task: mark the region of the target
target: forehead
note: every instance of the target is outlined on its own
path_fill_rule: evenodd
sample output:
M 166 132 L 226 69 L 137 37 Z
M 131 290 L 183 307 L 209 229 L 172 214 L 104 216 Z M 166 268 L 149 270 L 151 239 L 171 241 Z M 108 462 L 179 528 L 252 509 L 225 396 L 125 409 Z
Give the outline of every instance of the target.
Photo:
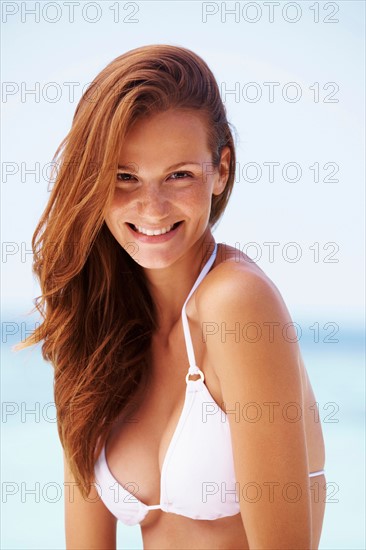
M 182 155 L 193 160 L 193 156 L 197 161 L 210 154 L 207 136 L 207 124 L 204 116 L 197 111 L 170 109 L 170 110 L 138 119 L 128 131 L 121 147 L 119 161 L 124 164 L 131 162 L 147 164 L 154 163 L 168 159 L 170 164 L 183 160 Z

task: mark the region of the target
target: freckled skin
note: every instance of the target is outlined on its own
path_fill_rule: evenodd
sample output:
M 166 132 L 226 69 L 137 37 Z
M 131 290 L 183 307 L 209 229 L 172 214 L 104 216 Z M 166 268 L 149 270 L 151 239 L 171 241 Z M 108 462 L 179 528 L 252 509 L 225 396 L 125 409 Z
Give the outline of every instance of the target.
M 183 256 L 190 247 L 207 232 L 212 194 L 221 194 L 226 183 L 217 170 L 213 170 L 211 153 L 208 148 L 205 121 L 199 113 L 192 111 L 181 111 L 172 109 L 137 121 L 128 132 L 122 148 L 119 160 L 119 165 L 129 165 L 136 170 L 120 170 L 119 173 L 133 173 L 133 177 L 129 176 L 129 181 L 116 178 L 116 188 L 114 198 L 106 217 L 106 224 L 121 246 L 144 268 L 166 268 Z M 164 243 L 153 245 L 137 242 L 135 248 L 129 244 L 135 240 L 125 223 L 128 222 L 145 227 L 163 227 L 181 220 L 185 222 L 179 233 L 168 245 Z M 172 165 L 187 161 L 198 163 L 197 165 L 186 164 L 172 170 L 166 169 Z M 222 157 L 229 156 L 230 150 L 226 147 Z

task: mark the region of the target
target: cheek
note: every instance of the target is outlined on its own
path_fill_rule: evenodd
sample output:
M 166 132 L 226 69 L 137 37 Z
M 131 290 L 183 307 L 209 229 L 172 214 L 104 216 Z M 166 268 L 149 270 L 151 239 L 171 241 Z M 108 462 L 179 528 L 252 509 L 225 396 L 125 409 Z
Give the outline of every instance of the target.
M 105 223 L 109 230 L 111 234 L 115 237 L 116 237 L 116 233 L 115 226 L 110 217 L 106 215 L 105 218 Z
M 128 204 L 128 195 L 124 193 L 119 189 L 116 189 L 114 193 L 112 201 L 111 201 L 109 210 L 111 214 L 112 213 L 123 208 L 125 208 Z
M 121 212 L 121 209 L 116 207 L 117 206 L 112 205 L 107 212 L 105 216 L 105 222 L 111 233 L 112 233 L 115 237 L 118 232 L 118 220 L 120 219 L 120 215 L 117 214 Z
M 112 225 L 116 225 L 118 221 L 125 212 L 127 212 L 129 205 L 128 201 L 125 199 L 123 200 L 122 194 L 116 191 L 108 209 L 105 216 L 106 222 Z
M 180 198 L 181 202 L 189 205 L 196 206 L 198 205 L 204 208 L 206 204 L 208 206 L 210 202 L 212 192 L 211 190 L 211 186 L 209 182 L 205 183 L 201 181 L 196 184 L 190 188 L 186 190 L 186 193 L 182 193 L 182 195 Z
M 206 183 L 199 186 L 192 198 L 192 205 L 199 208 L 203 211 L 210 210 L 211 206 L 212 191 L 210 185 Z

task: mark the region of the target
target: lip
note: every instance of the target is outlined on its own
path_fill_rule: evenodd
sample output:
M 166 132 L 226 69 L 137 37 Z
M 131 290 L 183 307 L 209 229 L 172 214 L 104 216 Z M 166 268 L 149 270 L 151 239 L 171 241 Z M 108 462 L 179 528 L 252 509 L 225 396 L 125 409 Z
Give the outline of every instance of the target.
M 164 234 L 153 236 L 151 236 L 136 232 L 130 227 L 128 223 L 126 225 L 128 229 L 135 239 L 141 242 L 146 243 L 156 244 L 165 242 L 172 239 L 178 232 L 185 221 L 181 221 L 179 225 L 174 229 Z

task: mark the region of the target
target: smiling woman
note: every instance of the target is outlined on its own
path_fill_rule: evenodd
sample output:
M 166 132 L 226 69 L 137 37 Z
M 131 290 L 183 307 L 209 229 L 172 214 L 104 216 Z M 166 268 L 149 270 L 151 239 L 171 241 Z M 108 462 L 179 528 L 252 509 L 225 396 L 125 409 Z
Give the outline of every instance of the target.
M 230 149 L 227 145 L 221 149 L 221 176 L 212 163 L 212 157 L 207 138 L 207 117 L 196 111 L 175 107 L 138 120 L 127 133 L 121 150 L 114 197 L 106 213 L 106 223 L 112 234 L 123 248 L 133 239 L 139 246 L 133 258 L 146 268 L 163 268 L 184 256 L 184 251 L 204 236 L 209 221 L 212 196 L 219 196 L 224 190 L 230 163 Z M 167 298 L 165 306 L 169 311 L 170 298 Z M 171 241 L 171 246 L 156 246 Z M 173 172 L 178 166 L 182 170 Z M 210 241 L 207 234 L 204 241 Z M 126 172 L 129 165 L 130 171 Z
M 116 549 L 116 521 L 141 526 L 144 548 L 318 549 L 324 513 L 324 446 L 321 428 L 310 413 L 315 400 L 295 337 L 279 338 L 264 329 L 271 323 L 285 327 L 292 323 L 282 297 L 273 283 L 251 259 L 231 247 L 215 242 L 212 231 L 223 214 L 233 188 L 236 161 L 233 138 L 214 75 L 203 60 L 187 48 L 168 45 L 152 45 L 134 49 L 116 58 L 96 77 L 78 104 L 71 129 L 54 156 L 60 168 L 47 206 L 33 236 L 34 269 L 43 291 L 35 306 L 43 314 L 43 322 L 18 349 L 43 341 L 42 354 L 54 367 L 58 431 L 64 451 L 65 484 L 75 484 L 75 491 L 65 496 L 66 548 Z M 257 325 L 267 337 L 226 341 L 218 328 L 237 326 Z M 248 404 L 262 411 L 256 422 L 248 413 Z M 310 485 L 309 478 L 317 479 L 317 489 Z M 207 339 L 207 324 L 214 328 Z

